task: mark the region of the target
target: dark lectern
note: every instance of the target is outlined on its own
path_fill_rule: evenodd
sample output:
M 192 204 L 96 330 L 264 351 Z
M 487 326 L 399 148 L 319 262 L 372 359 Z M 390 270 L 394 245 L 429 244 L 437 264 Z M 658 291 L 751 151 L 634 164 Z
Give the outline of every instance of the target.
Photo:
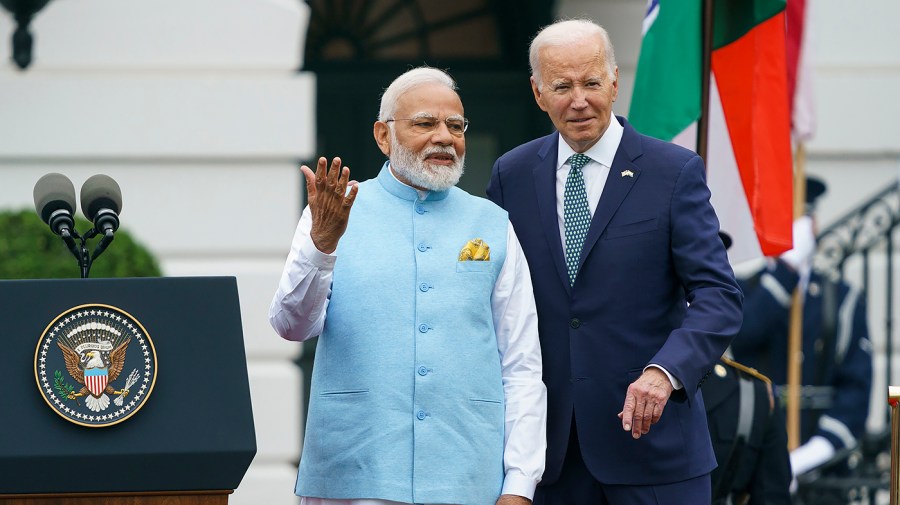
M 94 505 L 226 505 L 228 495 L 238 486 L 255 454 L 256 447 L 236 282 L 234 278 L 199 278 L 98 279 L 0 281 L 0 348 L 4 350 L 0 375 L 0 505 Z M 125 365 L 116 384 L 112 384 L 115 364 L 97 370 L 108 370 L 110 403 L 101 413 L 123 413 L 114 424 L 100 427 L 89 425 L 88 415 L 78 414 L 85 424 L 66 419 L 41 393 L 41 350 L 63 354 L 61 343 L 42 345 L 42 336 L 52 333 L 57 340 L 81 348 L 81 368 L 96 354 L 113 355 L 112 343 L 77 340 L 79 331 L 102 325 L 87 317 L 83 324 L 74 318 L 95 305 L 116 308 L 133 317 L 154 351 L 153 356 L 136 341 L 127 345 L 129 359 L 139 359 L 137 366 Z M 81 386 L 64 367 L 55 366 L 57 383 L 44 381 L 46 392 L 69 385 Z M 124 404 L 117 397 L 129 368 L 137 379 Z M 138 372 L 151 371 L 151 365 L 157 367 L 152 381 L 145 381 L 141 397 L 137 392 L 141 382 Z M 62 405 L 86 405 L 87 395 L 67 400 L 64 394 L 57 397 Z M 63 315 L 73 310 L 71 318 L 79 325 L 76 329 L 63 328 Z M 86 389 L 88 372 L 81 372 Z M 119 335 L 114 327 L 108 335 Z

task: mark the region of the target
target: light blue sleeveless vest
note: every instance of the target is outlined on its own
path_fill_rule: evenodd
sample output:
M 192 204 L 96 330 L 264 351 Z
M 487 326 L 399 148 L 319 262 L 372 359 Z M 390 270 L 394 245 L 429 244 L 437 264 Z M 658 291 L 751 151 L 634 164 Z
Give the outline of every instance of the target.
M 506 256 L 508 214 L 486 199 L 475 197 L 455 187 L 443 192 L 431 192 L 423 202 L 415 190 L 400 183 L 390 174 L 387 162 L 376 179 L 361 183 L 346 232 L 339 244 L 325 328 L 317 343 L 305 439 L 296 489 L 297 495 L 330 498 L 376 498 L 401 502 L 479 505 L 493 504 L 500 494 L 503 480 L 504 402 L 500 362 L 491 309 L 491 293 Z M 469 241 L 478 237 L 490 246 L 490 261 L 459 261 L 459 252 Z

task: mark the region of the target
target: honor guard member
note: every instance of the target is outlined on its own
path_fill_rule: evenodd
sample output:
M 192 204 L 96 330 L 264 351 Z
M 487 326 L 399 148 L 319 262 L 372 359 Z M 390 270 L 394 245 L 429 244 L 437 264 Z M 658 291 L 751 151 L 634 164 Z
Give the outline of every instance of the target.
M 791 474 L 783 412 L 775 403 L 770 380 L 755 370 L 722 356 L 701 388 L 705 405 L 711 438 L 718 465 L 712 474 L 713 505 L 745 504 L 750 505 L 789 505 Z
M 789 505 L 791 474 L 783 409 L 774 400 L 771 381 L 758 371 L 730 360 L 727 353 L 713 367 L 713 372 L 701 386 L 711 438 L 718 466 L 712 473 L 712 505 L 744 504 L 749 505 Z M 732 240 L 727 233 L 720 231 L 720 237 L 726 248 L 730 247 Z
M 795 477 L 807 472 L 830 460 L 838 450 L 855 448 L 864 432 L 869 406 L 872 372 L 871 344 L 868 335 L 864 297 L 859 290 L 839 280 L 831 279 L 811 269 L 815 240 L 812 205 L 827 189 L 819 179 L 807 178 L 807 215 L 795 220 L 793 231 L 794 248 L 776 258 L 768 258 L 764 267 L 740 282 L 745 295 L 743 327 L 731 345 L 736 360 L 758 369 L 774 380 L 776 397 L 784 402 L 786 397 L 787 359 L 790 311 L 793 290 L 799 285 L 803 299 L 800 418 L 801 446 L 791 452 L 791 465 Z

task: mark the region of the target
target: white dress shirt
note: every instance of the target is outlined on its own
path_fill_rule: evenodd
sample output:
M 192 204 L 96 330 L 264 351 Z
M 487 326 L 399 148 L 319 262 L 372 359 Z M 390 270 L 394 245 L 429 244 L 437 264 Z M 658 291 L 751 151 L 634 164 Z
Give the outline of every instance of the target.
M 591 159 L 582 169 L 591 218 L 594 215 L 611 169 L 612 163 L 621 141 L 624 131 L 623 126 L 619 123 L 614 114 L 611 113 L 610 123 L 606 131 L 594 145 L 583 153 Z M 558 225 L 562 245 L 566 243 L 564 219 L 564 199 L 565 185 L 570 169 L 568 160 L 575 152 L 564 140 L 560 135 L 558 143 L 556 185 L 556 194 Z M 664 368 L 655 364 L 649 364 L 664 371 L 675 389 L 681 389 L 684 385 Z
M 594 145 L 583 153 L 591 159 L 582 169 L 591 218 L 593 217 L 604 188 L 614 158 L 625 130 L 612 113 L 610 123 L 606 131 Z M 575 152 L 560 135 L 558 144 L 556 184 L 556 194 L 558 225 L 560 233 L 561 243 L 565 245 L 564 206 L 564 194 L 566 181 L 570 170 L 568 160 Z
M 505 475 L 502 494 L 513 494 L 531 498 L 544 470 L 546 442 L 546 389 L 542 381 L 542 370 L 536 311 L 530 274 L 527 263 L 512 226 L 508 226 L 507 256 L 494 287 L 491 304 L 499 354 L 506 405 L 504 460 Z M 303 341 L 321 334 L 324 325 L 336 255 L 319 252 L 310 238 L 312 219 L 308 206 L 299 221 L 282 277 L 269 310 L 269 320 L 279 335 L 288 340 Z M 342 500 L 301 497 L 301 505 L 399 505 L 392 501 L 365 499 Z

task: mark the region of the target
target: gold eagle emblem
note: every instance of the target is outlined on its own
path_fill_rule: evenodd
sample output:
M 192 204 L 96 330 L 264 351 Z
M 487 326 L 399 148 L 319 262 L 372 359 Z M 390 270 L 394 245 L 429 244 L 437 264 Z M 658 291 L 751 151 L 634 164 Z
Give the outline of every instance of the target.
M 67 395 L 67 399 L 76 399 L 84 396 L 86 406 L 93 411 L 98 412 L 106 409 L 110 405 L 110 400 L 107 394 L 126 396 L 129 389 L 116 390 L 110 384 L 118 378 L 124 366 L 127 347 L 131 339 L 110 339 L 105 337 L 116 336 L 110 332 L 93 340 L 81 342 L 73 347 L 73 342 L 65 338 L 61 338 L 56 342 L 63 354 L 66 369 L 71 377 L 83 387 L 77 392 L 71 392 Z

